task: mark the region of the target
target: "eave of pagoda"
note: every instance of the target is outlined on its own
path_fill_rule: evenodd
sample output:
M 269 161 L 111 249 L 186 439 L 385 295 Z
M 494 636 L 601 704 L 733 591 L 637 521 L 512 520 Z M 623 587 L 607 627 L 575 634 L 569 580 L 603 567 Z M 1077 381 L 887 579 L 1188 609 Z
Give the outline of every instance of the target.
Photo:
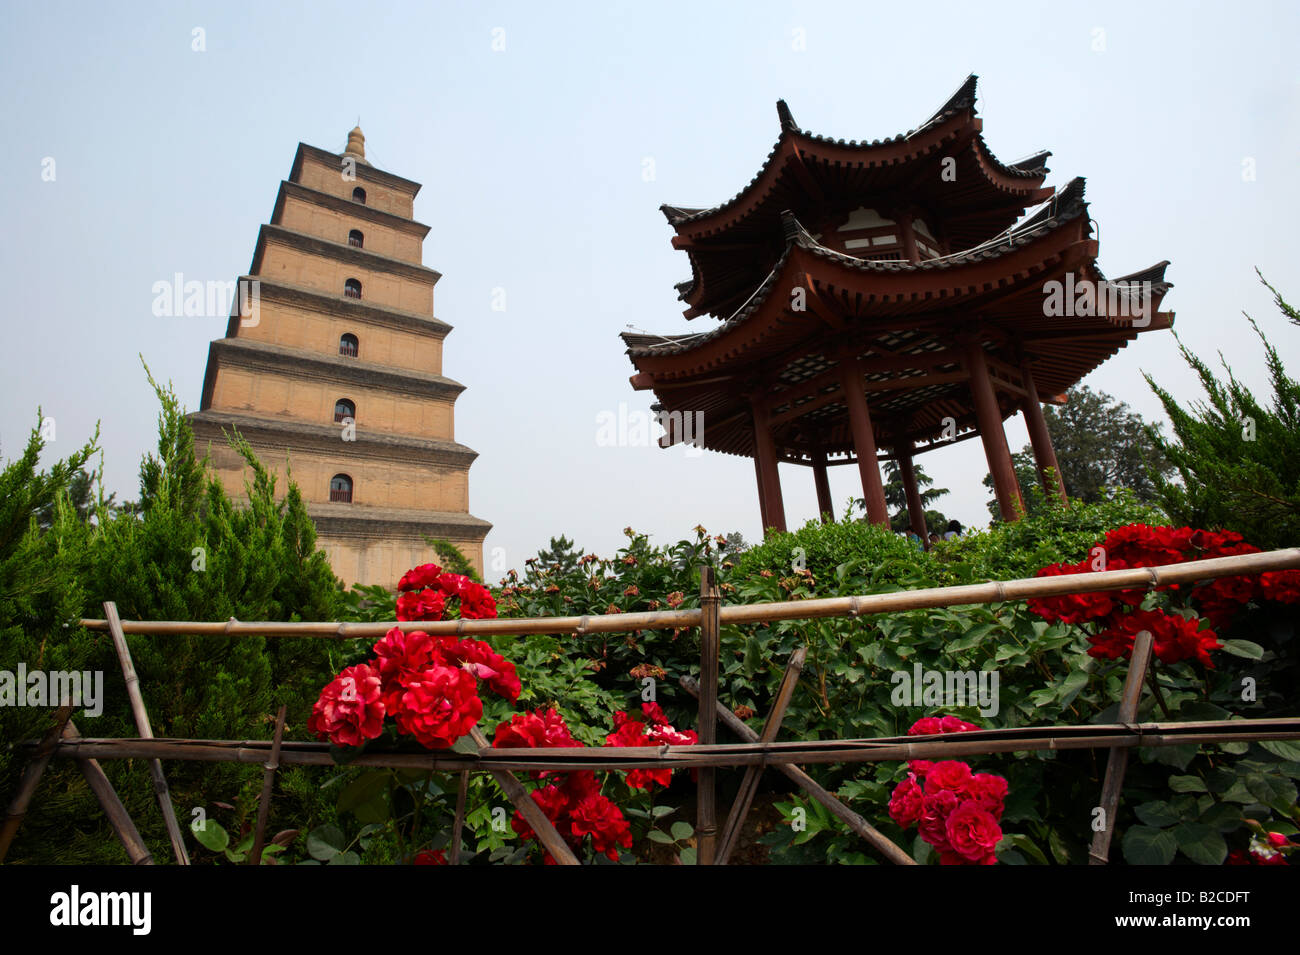
M 1091 238 L 1080 179 L 1064 190 L 1062 208 L 1043 210 L 1002 244 L 938 262 L 867 262 L 824 248 L 793 223 L 789 247 L 742 313 L 708 334 L 665 337 L 624 335 L 636 371 L 632 387 L 656 391 L 656 411 L 705 414 L 702 446 L 727 453 L 752 455 L 751 420 L 756 400 L 775 434 L 779 460 L 812 464 L 823 451 L 833 456 L 849 453 L 843 407 L 842 361 L 853 362 L 878 423 L 877 443 L 883 448 L 916 444 L 916 454 L 952 441 L 949 421 L 960 435 L 976 427 L 966 347 L 981 346 L 1002 419 L 1013 416 L 1030 393 L 1021 369 L 1031 368 L 1039 400 L 1053 401 L 1142 332 L 1169 328 L 1173 315 L 1157 311 L 1170 285 L 1162 279 L 1164 263 L 1108 284 L 1125 287 L 1111 299 L 1097 295 L 1095 313 L 1050 315 L 1044 305 L 1048 282 L 1106 283 L 1095 263 L 1097 243 Z M 793 310 L 794 290 L 803 290 L 804 311 Z M 670 424 L 664 445 L 683 439 Z

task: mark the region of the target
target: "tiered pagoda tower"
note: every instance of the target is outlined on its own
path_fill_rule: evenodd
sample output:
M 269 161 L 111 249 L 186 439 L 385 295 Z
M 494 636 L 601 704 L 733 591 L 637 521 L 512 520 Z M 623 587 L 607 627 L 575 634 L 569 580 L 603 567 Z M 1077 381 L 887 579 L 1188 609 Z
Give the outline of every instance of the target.
M 703 447 L 754 458 L 764 528 L 786 528 L 777 463 L 811 466 L 823 520 L 833 514 L 826 467 L 856 463 L 870 520 L 889 523 L 878 461 L 895 459 L 905 484 L 912 526 L 925 540 L 925 522 L 912 464 L 914 455 L 977 435 L 983 443 L 1003 519 L 1014 520 L 1023 506 L 1002 424 L 1005 418 L 1024 412 L 1040 476 L 1048 492 L 1065 498 L 1040 402 L 1064 402 L 1063 393 L 1142 332 L 1172 327 L 1173 315 L 1156 311 L 1171 285 L 1163 280 L 1166 263 L 1108 282 L 1095 264 L 1098 252 L 1080 178 L 1057 190 L 1044 187 L 1049 152 L 1005 165 L 985 146 L 975 109 L 976 77 L 972 76 L 928 121 L 905 135 L 870 143 L 837 141 L 799 129 L 784 101 L 777 104 L 781 135 L 758 174 L 736 197 L 712 209 L 661 207 L 691 263 L 692 279 L 677 286 L 689 319 L 708 314 L 720 320 L 713 328 L 691 335 L 623 334 L 636 388 L 654 390 L 657 410 L 671 426 L 695 412 L 696 435 L 669 428 L 663 446 L 687 439 Z
M 268 467 L 283 472 L 287 463 L 304 496 L 334 570 L 347 583 L 394 585 L 405 570 L 434 558 L 426 537 L 445 539 L 457 545 L 482 573 L 482 543 L 491 525 L 468 514 L 468 471 L 477 453 L 454 440 L 454 402 L 465 387 L 442 375 L 442 347 L 451 326 L 434 317 L 433 290 L 440 274 L 422 265 L 422 243 L 430 227 L 413 220 L 413 201 L 421 185 L 375 168 L 366 161 L 362 131 L 354 128 L 342 155 L 299 143 L 289 179 L 281 184 L 270 223 L 261 227 L 248 276 L 239 279 L 242 292 L 224 338 L 211 343 L 200 410 L 189 417 L 200 451 L 210 451 L 213 465 L 232 497 L 244 495 L 245 463 L 229 446 L 222 432 L 237 428 Z

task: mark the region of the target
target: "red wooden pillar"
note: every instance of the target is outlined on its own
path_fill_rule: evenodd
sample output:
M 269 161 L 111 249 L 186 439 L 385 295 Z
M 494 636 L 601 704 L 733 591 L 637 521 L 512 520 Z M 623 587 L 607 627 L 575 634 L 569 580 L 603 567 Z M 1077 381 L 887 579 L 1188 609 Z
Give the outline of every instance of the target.
M 1009 522 L 1018 519 L 1023 510 L 1018 484 L 1002 424 L 1001 417 L 989 374 L 984 349 L 977 340 L 967 345 L 967 363 L 978 426 L 984 447 L 1002 519 Z
M 756 457 L 766 504 L 764 518 L 764 532 L 770 527 L 782 532 L 787 531 L 778 470 L 778 462 L 774 440 L 769 422 L 768 410 L 758 395 L 751 398 L 755 437 Z
M 913 445 L 910 440 L 895 449 L 906 497 L 911 528 L 920 538 L 925 548 L 929 548 L 928 531 L 923 506 L 915 474 L 912 455 Z
M 884 490 L 877 462 L 877 453 L 868 406 L 857 361 L 851 358 L 845 358 L 840 361 L 842 391 L 849 414 L 852 435 L 861 478 L 868 519 L 874 523 L 889 527 L 889 517 L 884 495 Z
M 1028 360 L 1021 362 L 1022 380 L 1028 395 L 1022 402 L 1023 409 L 1040 480 L 1045 491 L 1049 496 L 1055 494 L 1068 506 L 1068 499 L 1063 483 L 1058 462 L 1042 410 L 1038 394 Z M 1050 468 L 1053 476 L 1048 477 Z
M 819 514 L 823 523 L 834 523 L 834 510 L 829 487 L 826 455 L 823 450 L 817 450 L 813 462 L 814 479 L 818 504 Z
M 756 475 L 756 483 L 757 487 L 761 518 L 761 527 L 764 533 L 769 525 L 768 517 L 767 494 L 764 485 L 762 469 L 760 461 L 756 449 L 754 460 Z

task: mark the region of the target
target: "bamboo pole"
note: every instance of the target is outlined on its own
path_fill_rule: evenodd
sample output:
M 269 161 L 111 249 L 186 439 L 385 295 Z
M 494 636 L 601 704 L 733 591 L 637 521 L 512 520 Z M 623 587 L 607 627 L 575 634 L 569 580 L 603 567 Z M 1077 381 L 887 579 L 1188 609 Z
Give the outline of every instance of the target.
M 700 568 L 701 608 L 700 639 L 700 688 L 697 733 L 700 744 L 709 745 L 716 742 L 716 712 L 719 670 L 720 627 L 719 623 L 720 595 L 712 566 L 705 565 Z M 717 846 L 716 798 L 716 769 L 702 768 L 697 775 L 697 817 L 696 834 L 697 864 L 702 865 L 714 865 Z
M 757 790 L 765 766 L 760 765 L 747 768 L 736 797 L 731 808 L 717 853 L 716 864 L 726 865 L 739 840 L 739 836 Z M 807 646 L 800 646 L 793 654 L 787 666 L 772 709 L 765 722 L 763 731 L 759 737 L 762 742 L 775 741 L 802 670 L 807 653 Z M 714 700 L 715 714 L 722 704 Z
M 143 738 L 153 738 L 149 720 L 130 653 L 114 601 L 106 601 L 103 605 L 117 655 L 123 670 L 128 696 L 137 728 Z M 148 763 L 156 794 L 177 862 L 181 865 L 190 865 L 190 860 L 176 816 L 160 760 L 154 759 Z
M 1109 753 L 1101 797 L 1102 829 L 1095 832 L 1089 854 L 1089 865 L 1104 865 L 1108 863 L 1108 854 L 1111 841 L 1128 759 L 1128 749 L 1112 748 Z M 1143 685 L 1148 669 L 1153 641 L 1151 631 L 1143 630 L 1136 635 L 1118 711 L 1118 718 L 1121 723 L 1132 723 L 1136 718 Z
M 98 762 L 92 758 L 77 758 L 76 763 L 133 865 L 155 865 L 153 857 L 130 816 Z M 71 741 L 79 738 L 75 725 L 70 720 L 63 732 L 63 737 L 56 755 Z
M 1014 728 L 912 737 L 650 747 L 493 748 L 476 756 L 450 752 L 364 753 L 348 764 L 352 766 L 461 772 L 608 771 L 633 768 L 686 770 L 710 767 L 760 765 L 767 763 L 815 763 L 938 760 L 995 753 L 1178 745 L 1243 741 L 1300 739 L 1300 718 Z M 270 744 L 266 741 L 239 741 L 94 738 L 62 741 L 53 758 L 172 758 L 192 761 L 264 763 Z M 281 765 L 336 765 L 326 744 L 285 742 L 281 750 Z M 35 748 L 36 741 L 17 744 L 19 748 Z
M 450 847 L 449 864 L 454 865 L 459 864 L 463 828 L 465 820 L 469 774 L 466 770 L 459 774 L 459 781 L 456 806 Z
M 3 824 L 0 828 L 0 864 L 4 861 L 8 851 L 26 814 L 26 810 L 62 734 L 72 714 L 73 706 L 71 702 L 64 702 L 56 712 L 53 726 L 46 733 L 24 771 L 14 796 L 7 810 Z
M 1163 585 L 1300 568 L 1300 547 L 1152 567 L 1004 581 L 875 594 L 757 604 L 729 605 L 720 609 L 719 624 L 730 625 L 894 612 L 1118 590 L 1146 590 Z M 700 626 L 703 611 L 696 609 L 573 617 L 509 618 L 441 621 L 359 623 L 317 622 L 246 622 L 122 621 L 123 632 L 131 634 L 290 637 L 341 639 L 382 636 L 392 628 L 468 636 L 546 633 L 610 633 L 652 629 L 683 629 Z M 110 630 L 108 620 L 85 618 L 79 625 L 94 631 Z
M 537 835 L 538 839 L 559 865 L 580 865 L 579 861 L 538 805 L 509 771 L 492 769 L 490 773 L 511 801 L 516 806 Z M 492 748 L 490 743 L 476 725 L 470 732 L 471 737 L 481 750 Z
M 275 726 L 270 757 L 266 763 L 256 825 L 254 843 L 248 858 L 248 864 L 255 866 L 260 865 L 275 775 L 279 767 L 281 746 L 286 714 L 286 706 L 282 705 L 279 710 Z
M 891 862 L 903 865 L 917 865 L 914 859 L 807 774 L 791 764 L 777 763 L 773 767 L 784 774 L 825 807 Z M 720 719 L 745 742 L 759 741 L 759 735 L 720 703 L 717 710 Z M 688 675 L 680 679 L 682 687 L 693 695 L 698 695 L 698 685 Z

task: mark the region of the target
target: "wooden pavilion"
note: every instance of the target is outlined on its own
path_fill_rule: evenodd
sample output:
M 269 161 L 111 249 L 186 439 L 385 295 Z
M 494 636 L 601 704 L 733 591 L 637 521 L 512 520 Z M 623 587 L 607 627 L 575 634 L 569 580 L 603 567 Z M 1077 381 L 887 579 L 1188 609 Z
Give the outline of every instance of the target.
M 912 528 L 925 539 L 924 517 L 913 468 L 914 455 L 977 435 L 983 443 L 1003 520 L 1014 520 L 1024 510 L 1002 422 L 1019 411 L 1024 412 L 1040 477 L 1048 492 L 1065 497 L 1040 403 L 1062 403 L 1066 391 L 1142 332 L 1172 327 L 1173 314 L 1157 310 L 1171 285 L 1163 279 L 1168 261 L 1108 282 L 1097 266 L 1098 245 L 1080 177 L 1058 190 L 1045 186 L 1047 151 L 1007 165 L 988 151 L 976 111 L 976 77 L 972 75 L 931 118 L 907 134 L 869 143 L 829 139 L 798 128 L 785 102 L 777 102 L 781 134 L 756 177 L 735 198 L 710 209 L 661 206 L 692 266 L 691 279 L 677 286 L 688 320 L 708 314 L 721 321 L 704 333 L 680 335 L 623 334 L 638 390 L 653 389 L 667 447 L 682 441 L 754 459 L 764 528 L 787 529 L 777 464 L 781 462 L 811 466 L 823 520 L 833 515 L 826 467 L 857 463 L 869 520 L 889 524 L 878 461 L 895 459 L 904 483 Z M 703 428 L 683 429 L 682 420 L 702 422 Z

